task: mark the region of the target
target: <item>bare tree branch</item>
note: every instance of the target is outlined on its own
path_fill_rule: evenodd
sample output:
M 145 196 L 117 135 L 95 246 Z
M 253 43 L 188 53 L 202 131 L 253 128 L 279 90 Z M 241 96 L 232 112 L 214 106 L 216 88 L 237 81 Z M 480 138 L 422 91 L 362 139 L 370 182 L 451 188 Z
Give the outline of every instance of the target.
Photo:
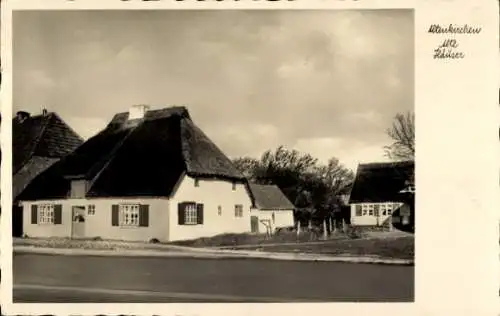
M 405 114 L 398 113 L 395 117 L 391 127 L 387 131 L 388 136 L 393 140 L 392 144 L 384 147 L 386 156 L 393 160 L 414 160 L 415 154 L 415 118 L 413 112 L 408 112 Z

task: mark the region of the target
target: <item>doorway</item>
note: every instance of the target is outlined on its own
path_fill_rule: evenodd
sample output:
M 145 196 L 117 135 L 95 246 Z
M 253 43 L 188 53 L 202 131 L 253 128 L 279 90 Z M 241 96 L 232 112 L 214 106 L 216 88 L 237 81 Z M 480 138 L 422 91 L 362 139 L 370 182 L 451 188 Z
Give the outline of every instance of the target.
M 259 221 L 258 216 L 251 216 L 251 232 L 254 233 L 258 233 L 259 231 Z
M 73 206 L 72 209 L 72 238 L 81 238 L 85 237 L 85 214 L 86 214 L 85 210 L 86 210 L 85 206 Z

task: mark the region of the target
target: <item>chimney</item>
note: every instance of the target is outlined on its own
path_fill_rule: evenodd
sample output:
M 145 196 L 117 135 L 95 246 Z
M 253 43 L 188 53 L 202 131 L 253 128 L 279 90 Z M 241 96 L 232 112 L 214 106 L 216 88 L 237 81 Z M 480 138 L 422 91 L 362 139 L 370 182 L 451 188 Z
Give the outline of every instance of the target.
M 129 110 L 129 120 L 140 119 L 142 119 L 147 111 L 149 110 L 149 106 L 147 105 L 133 105 Z
M 25 121 L 26 119 L 30 117 L 30 113 L 23 111 L 19 111 L 16 113 L 16 117 L 19 123 L 21 123 Z

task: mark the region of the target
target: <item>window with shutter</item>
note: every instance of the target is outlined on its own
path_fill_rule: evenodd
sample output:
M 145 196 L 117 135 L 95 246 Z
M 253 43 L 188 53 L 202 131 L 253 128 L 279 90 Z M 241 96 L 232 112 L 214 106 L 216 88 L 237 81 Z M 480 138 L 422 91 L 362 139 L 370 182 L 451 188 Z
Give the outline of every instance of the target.
M 54 224 L 54 205 L 50 204 L 39 204 L 41 205 L 37 205 L 37 209 L 38 223 L 41 224 Z
M 198 214 L 197 205 L 194 203 L 186 203 L 185 207 L 185 211 L 184 214 L 185 220 L 184 224 L 187 225 L 194 225 L 198 224 L 198 217 L 197 212 Z
M 203 224 L 204 220 L 204 204 L 198 204 L 194 202 L 183 202 L 178 204 L 178 225 L 198 225 Z
M 138 204 L 120 204 L 119 207 L 120 212 L 119 213 L 119 218 L 120 226 L 129 227 L 135 227 L 139 226 L 140 219 L 140 205 Z

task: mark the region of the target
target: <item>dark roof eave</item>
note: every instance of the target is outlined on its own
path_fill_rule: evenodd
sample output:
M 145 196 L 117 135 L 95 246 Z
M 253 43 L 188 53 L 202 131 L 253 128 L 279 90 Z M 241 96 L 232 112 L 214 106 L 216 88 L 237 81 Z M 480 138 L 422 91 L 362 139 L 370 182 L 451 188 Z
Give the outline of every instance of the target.
M 293 210 L 296 208 L 292 206 L 288 207 L 284 207 L 270 208 L 259 208 L 257 207 L 258 210 L 263 211 L 288 211 Z
M 243 176 L 232 176 L 221 174 L 212 174 L 196 172 L 189 171 L 185 173 L 187 175 L 194 178 L 211 179 L 233 180 L 237 180 L 239 181 L 246 182 L 246 178 Z
M 66 175 L 62 177 L 66 180 L 87 180 L 88 178 L 89 177 L 85 174 L 80 174 L 78 175 Z

